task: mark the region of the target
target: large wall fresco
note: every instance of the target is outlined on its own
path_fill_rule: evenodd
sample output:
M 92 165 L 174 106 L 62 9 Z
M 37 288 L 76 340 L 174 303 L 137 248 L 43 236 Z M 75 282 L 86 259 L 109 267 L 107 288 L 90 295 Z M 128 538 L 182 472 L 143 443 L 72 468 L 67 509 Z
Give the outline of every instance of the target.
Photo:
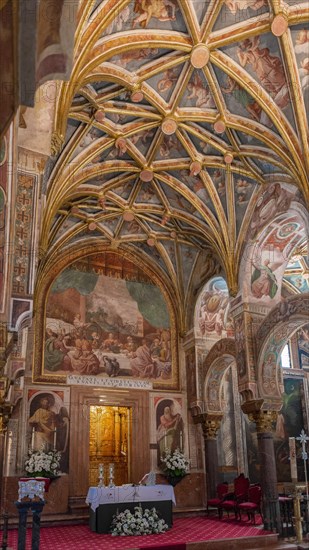
M 149 277 L 129 261 L 116 254 L 103 254 L 89 256 L 72 264 L 59 274 L 51 286 L 46 303 L 43 370 L 43 374 L 50 376 L 61 375 L 65 378 L 68 374 L 89 375 L 104 378 L 125 378 L 148 379 L 166 384 L 171 382 L 176 368 L 172 371 L 173 344 L 171 334 L 171 323 L 166 301 L 159 287 L 152 282 Z
M 274 440 L 278 481 L 291 481 L 290 472 L 289 447 L 289 437 L 298 437 L 302 429 L 307 427 L 304 426 L 305 412 L 304 394 L 303 379 L 285 378 L 284 383 L 283 404 L 277 418 Z M 303 466 L 303 462 L 301 458 L 301 451 L 298 447 L 297 456 L 297 461 L 298 479 L 303 480 L 304 473 Z

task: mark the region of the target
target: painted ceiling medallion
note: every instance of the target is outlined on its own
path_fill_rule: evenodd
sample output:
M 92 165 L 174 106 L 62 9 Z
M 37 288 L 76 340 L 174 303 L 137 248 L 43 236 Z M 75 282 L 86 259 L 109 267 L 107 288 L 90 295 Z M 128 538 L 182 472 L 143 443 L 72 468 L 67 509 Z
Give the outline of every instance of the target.
M 140 174 L 140 179 L 144 182 L 150 182 L 153 178 L 153 172 L 152 170 L 144 169 L 146 170 L 142 170 Z
M 175 133 L 177 128 L 177 124 L 175 120 L 171 118 L 166 118 L 162 123 L 161 129 L 162 127 L 162 132 L 166 135 L 171 135 Z
M 224 159 L 226 164 L 231 164 L 233 161 L 233 154 L 228 152 L 224 155 Z
M 164 214 L 162 218 L 161 225 L 164 226 L 170 221 L 170 215 L 166 214 Z
M 134 91 L 131 95 L 131 99 L 134 103 L 138 103 L 144 100 L 144 95 L 142 91 L 138 90 L 136 91 Z
M 198 161 L 193 161 L 190 166 L 190 176 L 196 176 L 201 172 L 202 168 L 202 164 Z
M 170 236 L 173 240 L 176 239 L 177 235 L 176 231 L 171 231 Z
M 103 195 L 102 197 L 99 197 L 98 202 L 99 206 L 103 209 L 105 209 L 106 205 L 106 199 Z
M 210 54 L 209 50 L 207 46 L 203 44 L 202 44 L 193 48 L 191 55 L 191 60 L 190 58 L 191 63 L 194 68 L 198 69 L 202 68 L 206 66 L 209 60 Z
M 98 122 L 103 122 L 103 121 L 105 118 L 105 114 L 103 110 L 101 109 L 99 110 L 97 110 L 95 114 L 95 120 Z
M 133 221 L 135 217 L 133 212 L 131 211 L 125 211 L 123 214 L 123 219 L 128 222 L 132 222 Z
M 271 26 L 271 30 L 274 36 L 279 37 L 281 36 L 287 31 L 288 27 L 288 21 L 287 17 L 283 14 L 277 14 L 279 15 L 275 16 L 272 22 Z
M 155 246 L 155 242 L 156 242 L 154 238 L 151 237 L 147 239 L 147 242 L 148 246 L 152 247 Z
M 224 133 L 224 132 L 226 128 L 226 124 L 225 123 L 222 119 L 219 119 L 215 121 L 214 126 L 214 130 L 218 133 Z
M 77 206 L 73 206 L 71 209 L 71 214 L 79 214 L 80 212 L 79 208 Z
M 118 148 L 121 153 L 125 153 L 127 149 L 127 143 L 126 139 L 119 137 L 121 138 L 117 138 L 115 142 L 115 146 Z
M 88 229 L 89 231 L 93 231 L 97 228 L 97 224 L 94 222 L 90 222 L 88 225 Z

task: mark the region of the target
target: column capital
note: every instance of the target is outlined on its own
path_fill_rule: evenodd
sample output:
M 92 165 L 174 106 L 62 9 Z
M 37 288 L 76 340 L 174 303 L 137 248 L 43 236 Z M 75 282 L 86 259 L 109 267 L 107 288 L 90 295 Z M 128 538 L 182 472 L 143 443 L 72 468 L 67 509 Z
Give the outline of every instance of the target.
M 257 399 L 248 401 L 247 401 L 241 405 L 242 411 L 248 415 L 249 420 L 256 423 L 257 433 L 265 433 L 274 431 L 274 424 L 277 420 L 278 412 L 283 404 L 277 400 L 272 404 L 272 408 L 270 410 L 269 404 L 263 399 Z
M 195 423 L 200 423 L 202 427 L 204 439 L 207 440 L 215 440 L 217 437 L 217 433 L 220 427 L 222 418 L 223 418 L 223 414 L 220 413 L 214 414 L 203 413 L 194 418 Z
M 274 431 L 274 424 L 277 420 L 278 412 L 275 410 L 266 410 L 260 409 L 262 410 L 249 412 L 248 415 L 249 420 L 256 423 L 257 434 L 270 433 Z

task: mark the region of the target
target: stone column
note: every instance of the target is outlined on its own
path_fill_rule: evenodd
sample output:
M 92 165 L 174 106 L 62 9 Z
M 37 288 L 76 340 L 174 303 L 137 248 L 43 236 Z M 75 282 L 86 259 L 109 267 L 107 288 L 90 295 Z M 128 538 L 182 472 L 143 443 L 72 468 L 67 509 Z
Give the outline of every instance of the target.
M 202 414 L 200 421 L 202 426 L 205 445 L 205 457 L 206 475 L 207 497 L 208 499 L 216 496 L 216 490 L 218 483 L 218 463 L 217 440 L 217 434 L 220 427 L 223 414 Z
M 277 476 L 273 435 L 274 425 L 277 418 L 277 411 L 260 409 L 254 412 L 248 413 L 249 419 L 255 422 L 257 431 L 259 457 L 260 465 L 260 479 L 263 497 L 263 506 L 264 528 L 281 533 L 280 505 L 279 505 L 277 483 Z M 244 404 L 243 409 L 246 413 L 246 404 Z

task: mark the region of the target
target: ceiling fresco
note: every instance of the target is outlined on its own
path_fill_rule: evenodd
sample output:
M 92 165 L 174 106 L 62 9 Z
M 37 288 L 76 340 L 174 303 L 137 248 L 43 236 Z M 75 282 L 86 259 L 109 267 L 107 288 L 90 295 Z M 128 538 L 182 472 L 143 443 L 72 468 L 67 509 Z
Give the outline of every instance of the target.
M 309 104 L 309 8 L 307 3 L 258 0 L 110 0 L 102 1 L 80 0 L 75 43 L 75 58 L 71 81 L 62 84 L 57 107 L 52 156 L 45 172 L 47 202 L 43 222 L 42 250 L 56 256 L 61 249 L 96 238 L 115 247 L 127 247 L 139 253 L 166 273 L 181 298 L 185 297 L 197 265 L 212 253 L 221 265 L 231 293 L 236 294 L 241 254 L 249 235 L 255 235 L 269 219 L 266 208 L 262 224 L 258 217 L 261 200 L 265 205 L 265 192 L 274 193 L 273 185 L 284 186 L 286 200 L 279 213 L 288 210 L 290 200 L 309 201 L 308 172 L 309 164 L 307 108 Z

